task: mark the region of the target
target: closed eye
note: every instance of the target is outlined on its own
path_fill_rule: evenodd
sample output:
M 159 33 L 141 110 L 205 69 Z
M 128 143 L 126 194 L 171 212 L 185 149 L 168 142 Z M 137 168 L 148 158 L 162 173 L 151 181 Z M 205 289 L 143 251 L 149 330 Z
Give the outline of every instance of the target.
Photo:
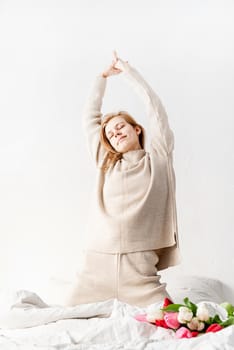
M 125 125 L 126 124 L 123 124 L 119 126 L 118 129 L 122 129 Z
M 126 124 L 119 124 L 115 126 L 116 130 L 120 130 L 121 129 L 126 126 L 124 125 Z M 110 140 L 114 135 L 114 133 L 108 133 L 107 138 L 108 136 L 108 140 Z

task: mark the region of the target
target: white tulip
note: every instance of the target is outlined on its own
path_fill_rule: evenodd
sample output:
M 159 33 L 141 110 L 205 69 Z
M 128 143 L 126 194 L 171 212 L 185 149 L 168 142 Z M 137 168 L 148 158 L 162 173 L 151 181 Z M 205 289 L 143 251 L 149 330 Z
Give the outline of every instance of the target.
M 204 322 L 199 322 L 198 328 L 197 329 L 198 331 L 202 331 L 203 330 L 205 326 Z
M 162 308 L 161 304 L 157 303 L 158 304 L 152 304 L 148 306 L 147 305 L 146 312 L 148 314 L 152 314 L 156 311 L 161 309 Z
M 205 325 L 204 323 L 200 321 L 197 317 L 193 317 L 191 321 L 187 323 L 187 327 L 188 326 L 190 330 L 195 330 L 200 331 L 204 329 Z
M 193 313 L 192 312 L 189 308 L 181 306 L 179 309 L 178 320 L 180 323 L 184 324 L 188 322 L 190 322 L 193 317 Z
M 164 314 L 162 310 L 158 309 L 159 310 L 152 311 L 146 315 L 146 318 L 148 322 L 154 323 L 156 319 L 157 320 L 162 320 L 164 316 Z
M 209 312 L 209 311 L 206 306 L 201 304 L 201 305 L 198 306 L 197 310 L 196 315 L 200 321 L 205 321 L 205 322 L 209 320 L 210 317 Z

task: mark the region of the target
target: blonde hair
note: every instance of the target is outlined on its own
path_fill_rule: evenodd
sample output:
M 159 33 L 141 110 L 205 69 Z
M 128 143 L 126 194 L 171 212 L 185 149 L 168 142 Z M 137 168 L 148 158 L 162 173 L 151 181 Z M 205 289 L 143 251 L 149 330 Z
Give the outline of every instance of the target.
M 117 111 L 119 112 L 110 113 L 106 114 L 103 119 L 101 123 L 100 140 L 102 146 L 106 149 L 107 153 L 103 163 L 102 168 L 105 171 L 110 167 L 114 165 L 118 160 L 122 159 L 122 153 L 118 152 L 113 148 L 108 139 L 105 132 L 105 128 L 108 122 L 113 118 L 119 116 L 123 117 L 123 118 L 126 122 L 134 127 L 138 126 L 141 130 L 141 132 L 138 137 L 140 145 L 144 150 L 145 142 L 144 128 L 139 124 L 136 121 L 128 112 L 124 111 Z

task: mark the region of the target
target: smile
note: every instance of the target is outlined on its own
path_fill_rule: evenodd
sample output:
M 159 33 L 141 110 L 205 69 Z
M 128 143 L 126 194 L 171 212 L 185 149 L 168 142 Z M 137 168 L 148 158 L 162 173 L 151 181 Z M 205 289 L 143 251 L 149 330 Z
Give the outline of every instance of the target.
M 118 144 L 122 142 L 127 136 L 123 136 L 118 140 Z

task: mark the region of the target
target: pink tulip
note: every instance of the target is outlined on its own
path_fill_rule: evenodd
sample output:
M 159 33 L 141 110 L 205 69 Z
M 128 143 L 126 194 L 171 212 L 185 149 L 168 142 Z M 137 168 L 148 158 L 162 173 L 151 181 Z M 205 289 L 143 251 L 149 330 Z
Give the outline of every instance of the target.
M 186 328 L 184 327 L 182 327 L 178 329 L 175 334 L 176 338 L 192 338 L 193 336 L 192 332 Z
M 178 320 L 178 312 L 167 312 L 166 314 L 165 312 L 164 318 L 165 322 L 169 328 L 173 329 L 177 329 L 180 325 L 179 321 Z
M 148 322 L 146 316 L 148 315 L 144 314 L 137 314 L 139 315 L 135 315 L 134 318 L 139 321 L 142 322 Z

